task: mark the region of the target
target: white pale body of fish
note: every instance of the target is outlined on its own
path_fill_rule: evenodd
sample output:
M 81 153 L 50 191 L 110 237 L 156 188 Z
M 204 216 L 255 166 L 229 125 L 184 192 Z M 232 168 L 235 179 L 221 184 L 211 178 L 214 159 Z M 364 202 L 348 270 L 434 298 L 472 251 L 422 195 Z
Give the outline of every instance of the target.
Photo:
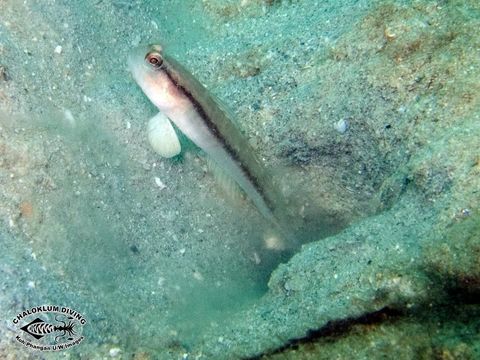
M 158 121 L 166 121 L 170 120 L 194 143 L 206 153 L 241 187 L 263 215 L 269 219 L 273 219 L 273 200 L 264 185 L 266 176 L 259 161 L 255 157 L 252 149 L 231 121 L 227 112 L 189 72 L 173 59 L 167 56 L 157 44 L 137 49 L 129 58 L 129 67 L 136 81 L 143 91 L 152 102 L 168 119 L 158 117 Z

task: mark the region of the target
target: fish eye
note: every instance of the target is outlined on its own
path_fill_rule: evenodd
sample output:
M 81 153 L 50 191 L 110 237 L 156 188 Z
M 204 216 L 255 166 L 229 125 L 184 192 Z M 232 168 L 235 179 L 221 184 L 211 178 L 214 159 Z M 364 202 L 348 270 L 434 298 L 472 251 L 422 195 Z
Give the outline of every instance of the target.
M 156 52 L 151 52 L 146 55 L 145 59 L 149 65 L 150 65 L 154 68 L 159 68 L 162 66 L 163 62 L 163 60 L 160 54 Z

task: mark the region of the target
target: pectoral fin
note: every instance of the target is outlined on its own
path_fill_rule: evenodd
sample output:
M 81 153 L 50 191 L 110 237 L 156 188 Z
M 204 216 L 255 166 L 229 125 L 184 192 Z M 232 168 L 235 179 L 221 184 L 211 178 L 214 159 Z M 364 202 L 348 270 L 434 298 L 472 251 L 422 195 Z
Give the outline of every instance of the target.
M 181 146 L 175 130 L 167 116 L 160 112 L 155 116 L 149 120 L 147 131 L 148 135 L 148 139 L 151 146 L 156 153 L 163 157 L 169 158 L 178 155 L 181 150 Z

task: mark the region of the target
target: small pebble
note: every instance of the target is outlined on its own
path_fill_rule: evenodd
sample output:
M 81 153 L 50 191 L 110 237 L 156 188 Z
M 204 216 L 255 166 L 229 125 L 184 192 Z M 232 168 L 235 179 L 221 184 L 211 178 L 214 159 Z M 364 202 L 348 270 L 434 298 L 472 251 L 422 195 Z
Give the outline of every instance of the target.
M 193 277 L 197 280 L 199 281 L 203 281 L 204 279 L 203 275 L 199 272 L 198 271 L 194 271 L 193 273 Z
M 109 351 L 109 355 L 112 357 L 116 357 L 117 356 L 121 353 L 121 349 L 117 347 L 113 348 L 112 347 Z
M 53 51 L 57 54 L 61 54 L 62 52 L 62 46 L 58 45 L 54 48 L 56 49 Z
M 461 214 L 463 217 L 467 217 L 471 215 L 471 211 L 467 208 L 461 210 Z

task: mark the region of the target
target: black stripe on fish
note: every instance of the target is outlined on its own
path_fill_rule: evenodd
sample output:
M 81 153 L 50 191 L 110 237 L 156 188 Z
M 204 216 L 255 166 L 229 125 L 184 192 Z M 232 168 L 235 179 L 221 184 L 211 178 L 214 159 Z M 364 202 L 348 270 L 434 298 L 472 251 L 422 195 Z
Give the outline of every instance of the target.
M 189 90 L 182 86 L 178 82 L 172 74 L 165 66 L 161 69 L 182 93 L 189 99 L 200 116 L 208 128 L 212 131 L 214 135 L 222 144 L 229 154 L 239 166 L 261 196 L 271 211 L 273 210 L 272 205 L 259 184 L 257 179 L 240 159 L 238 154 L 222 135 L 215 123 L 211 120 L 201 105 L 194 97 Z

